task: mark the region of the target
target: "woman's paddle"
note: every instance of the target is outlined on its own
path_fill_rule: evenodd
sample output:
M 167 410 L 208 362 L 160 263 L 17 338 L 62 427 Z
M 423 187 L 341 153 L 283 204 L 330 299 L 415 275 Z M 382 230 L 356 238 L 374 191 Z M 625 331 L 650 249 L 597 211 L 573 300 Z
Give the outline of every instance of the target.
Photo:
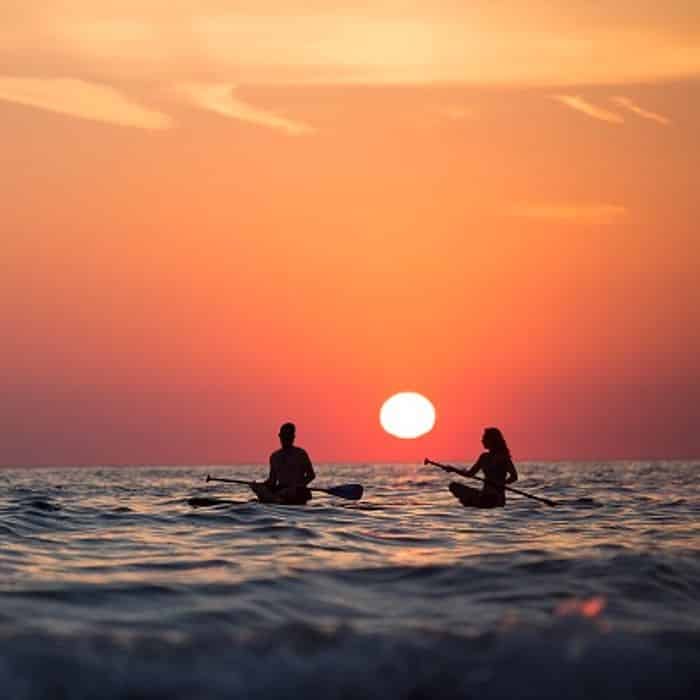
M 496 484 L 493 482 L 486 479 L 483 479 L 474 475 L 470 475 L 459 469 L 451 465 L 444 464 L 425 458 L 424 461 L 424 465 L 432 465 L 449 472 L 454 472 L 481 482 L 490 485 L 500 488 L 501 486 L 507 490 L 544 503 L 553 507 L 557 504 L 552 500 L 536 496 L 506 485 Z
M 346 484 L 328 488 L 314 487 L 306 487 L 312 491 L 323 492 L 338 497 L 350 500 L 361 500 L 363 493 L 363 486 L 360 484 Z M 237 479 L 218 478 L 207 475 L 206 482 L 212 481 L 241 484 L 249 486 L 257 482 Z

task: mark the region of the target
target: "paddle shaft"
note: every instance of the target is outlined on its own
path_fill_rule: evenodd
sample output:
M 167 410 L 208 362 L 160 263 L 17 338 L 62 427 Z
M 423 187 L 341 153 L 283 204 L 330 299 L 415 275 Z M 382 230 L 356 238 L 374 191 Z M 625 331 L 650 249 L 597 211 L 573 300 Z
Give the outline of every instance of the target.
M 500 488 L 502 487 L 507 490 L 518 494 L 544 503 L 550 506 L 556 506 L 555 502 L 548 499 L 536 496 L 515 488 L 502 484 L 497 484 L 487 479 L 484 479 L 467 473 L 451 465 L 444 464 L 430 460 L 426 458 L 423 464 L 428 464 L 447 470 L 454 470 L 458 473 L 466 477 L 474 479 L 488 485 Z
M 255 481 L 249 481 L 237 479 L 223 478 L 212 477 L 208 475 L 207 476 L 206 482 L 212 481 L 216 481 L 220 482 L 240 484 L 250 486 L 256 483 Z M 319 487 L 307 487 L 310 491 L 314 491 L 328 493 L 332 495 L 338 495 L 331 491 L 331 490 Z
M 207 482 L 212 481 L 224 482 L 229 483 L 233 483 L 250 486 L 252 484 L 256 482 L 252 481 L 249 481 L 237 479 L 223 478 L 212 477 L 209 475 L 207 475 L 206 480 Z

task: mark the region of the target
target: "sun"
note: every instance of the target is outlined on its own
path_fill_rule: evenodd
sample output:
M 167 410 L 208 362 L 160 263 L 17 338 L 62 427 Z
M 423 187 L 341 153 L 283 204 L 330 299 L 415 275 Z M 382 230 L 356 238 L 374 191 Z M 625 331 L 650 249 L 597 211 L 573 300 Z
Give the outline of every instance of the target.
M 389 397 L 382 405 L 379 416 L 380 424 L 386 432 L 396 437 L 404 439 L 414 439 L 422 436 L 431 431 L 434 426 L 436 415 L 434 406 L 425 396 L 414 392 L 401 392 Z

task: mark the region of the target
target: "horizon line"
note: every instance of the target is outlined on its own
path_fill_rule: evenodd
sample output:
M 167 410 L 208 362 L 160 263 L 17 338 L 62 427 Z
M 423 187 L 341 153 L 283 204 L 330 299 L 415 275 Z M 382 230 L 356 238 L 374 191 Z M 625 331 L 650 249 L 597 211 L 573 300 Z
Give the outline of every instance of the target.
M 54 464 L 45 463 L 20 465 L 0 464 L 0 470 L 39 469 L 109 469 L 132 468 L 195 468 L 199 469 L 212 468 L 236 468 L 247 467 L 266 468 L 270 465 L 266 462 L 248 462 L 172 463 L 122 463 L 86 463 L 70 464 L 66 463 Z M 637 462 L 641 463 L 662 462 L 676 463 L 700 461 L 700 456 L 667 457 L 561 458 L 526 458 L 514 460 L 516 464 L 528 464 L 543 463 L 547 464 L 566 463 L 581 464 L 620 463 Z M 352 461 L 313 461 L 314 466 L 320 467 L 327 466 L 425 466 L 422 461 L 381 461 L 373 462 L 366 460 Z M 461 465 L 468 465 L 474 461 L 451 458 L 443 458 L 443 460 Z

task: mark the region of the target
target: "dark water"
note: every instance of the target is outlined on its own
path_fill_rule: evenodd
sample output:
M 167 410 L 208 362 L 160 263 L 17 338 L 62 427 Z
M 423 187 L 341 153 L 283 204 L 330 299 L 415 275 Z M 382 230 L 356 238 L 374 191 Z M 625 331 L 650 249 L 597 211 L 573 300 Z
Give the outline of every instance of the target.
M 163 699 L 302 697 L 343 698 L 682 698 L 696 696 L 700 685 L 700 499 L 699 463 L 559 464 L 522 464 L 520 487 L 559 501 L 554 509 L 514 495 L 504 511 L 464 510 L 445 489 L 448 478 L 434 468 L 402 466 L 318 467 L 319 483 L 363 482 L 366 497 L 356 504 L 318 495 L 307 509 L 251 503 L 245 487 L 203 484 L 205 472 L 245 478 L 262 475 L 263 469 L 148 468 L 0 471 L 0 695 L 11 700 L 100 698 Z M 186 500 L 193 496 L 215 496 L 239 502 L 193 509 Z

